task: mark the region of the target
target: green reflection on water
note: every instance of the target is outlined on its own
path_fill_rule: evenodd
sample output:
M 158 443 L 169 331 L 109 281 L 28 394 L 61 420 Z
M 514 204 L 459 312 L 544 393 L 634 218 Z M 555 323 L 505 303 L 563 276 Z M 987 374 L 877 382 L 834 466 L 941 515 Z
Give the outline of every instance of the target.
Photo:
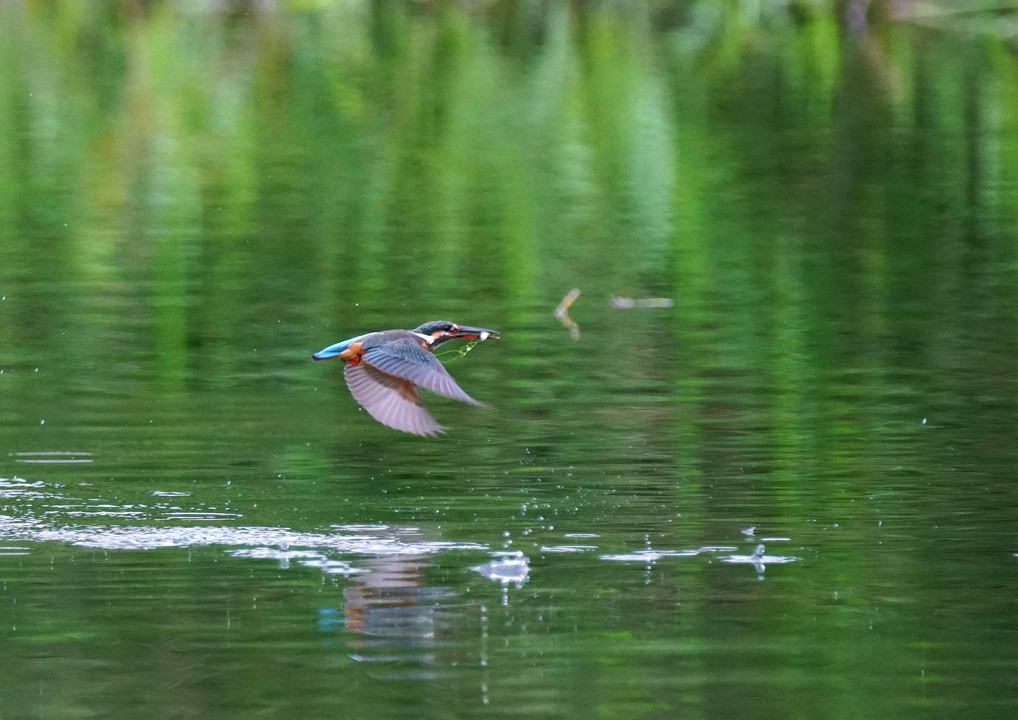
M 126 8 L 74 3 L 4 5 L 0 46 L 0 460 L 0 714 L 12 716 L 169 715 L 646 717 L 776 715 L 944 716 L 977 707 L 981 718 L 1013 716 L 1015 473 L 1016 460 L 1015 62 L 988 19 L 979 43 L 962 42 L 943 19 L 933 31 L 885 20 L 856 35 L 832 11 L 799 3 L 751 14 L 742 2 L 632 6 L 500 3 L 479 7 L 391 3 L 302 4 L 222 15 L 163 3 Z M 490 410 L 427 399 L 449 436 L 426 442 L 375 425 L 351 400 L 335 364 L 312 365 L 310 351 L 367 330 L 412 326 L 434 317 L 498 328 L 504 337 L 452 362 L 455 378 Z M 570 287 L 583 290 L 569 312 L 581 330 L 576 342 L 550 313 Z M 613 309 L 607 297 L 673 299 L 670 308 Z M 749 562 L 756 544 L 789 563 Z

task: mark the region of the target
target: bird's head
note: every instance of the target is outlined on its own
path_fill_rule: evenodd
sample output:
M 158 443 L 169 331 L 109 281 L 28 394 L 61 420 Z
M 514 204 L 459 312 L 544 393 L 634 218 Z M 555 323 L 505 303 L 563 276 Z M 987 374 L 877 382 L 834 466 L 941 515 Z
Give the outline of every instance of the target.
M 446 341 L 454 339 L 473 339 L 477 340 L 498 339 L 499 335 L 498 331 L 479 327 L 465 326 L 446 321 L 429 321 L 415 328 L 413 332 L 425 338 L 432 348 Z

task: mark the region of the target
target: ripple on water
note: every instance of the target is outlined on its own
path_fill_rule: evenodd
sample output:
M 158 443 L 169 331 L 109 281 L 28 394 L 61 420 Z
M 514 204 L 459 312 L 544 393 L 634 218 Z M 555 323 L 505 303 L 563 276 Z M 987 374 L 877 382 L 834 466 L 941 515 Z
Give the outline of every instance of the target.
M 734 554 L 726 556 L 720 558 L 721 562 L 740 564 L 750 564 L 754 566 L 758 572 L 763 572 L 767 564 L 783 564 L 797 561 L 799 558 L 794 556 L 772 555 L 765 554 L 765 545 L 761 543 L 757 545 L 753 553 L 748 555 L 744 555 Z
M 20 452 L 8 453 L 9 456 L 14 458 L 15 462 L 30 464 L 65 464 L 88 463 L 94 462 L 91 452 L 60 451 L 29 451 L 27 452 Z
M 0 556 L 9 556 L 28 555 L 30 552 L 30 548 L 23 546 L 15 546 L 0 546 Z
M 288 568 L 293 561 L 302 566 L 317 569 L 327 574 L 348 576 L 363 572 L 363 569 L 355 567 L 347 561 L 329 557 L 321 552 L 313 550 L 293 550 L 274 547 L 260 546 L 251 548 L 242 548 L 228 551 L 229 556 L 239 558 L 266 559 L 278 561 L 282 568 Z
M 181 505 L 107 502 L 98 498 L 82 499 L 66 497 L 53 485 L 16 478 L 0 478 L 0 498 L 11 498 L 15 515 L 0 515 L 0 544 L 0 554 L 27 554 L 33 547 L 21 543 L 60 543 L 79 547 L 108 550 L 147 550 L 221 545 L 231 557 L 274 560 L 285 566 L 294 563 L 329 574 L 348 576 L 363 572 L 344 555 L 377 558 L 401 556 L 427 556 L 450 550 L 489 551 L 489 546 L 481 543 L 432 540 L 416 527 L 364 524 L 334 525 L 322 532 L 303 532 L 276 526 L 228 525 L 242 517 L 241 513 Z M 189 497 L 189 492 L 155 490 L 150 495 L 159 498 Z M 26 500 L 43 499 L 45 507 L 32 507 Z M 97 523 L 97 519 L 110 519 L 108 523 Z
M 41 491 L 45 486 L 43 482 L 39 481 L 32 482 L 17 476 L 10 478 L 0 478 L 0 498 L 40 499 L 47 497 L 47 494 Z
M 381 535 L 305 532 L 294 531 L 286 528 L 259 526 L 192 526 L 174 525 L 161 527 L 143 526 L 119 526 L 55 527 L 0 515 L 0 539 L 41 542 L 60 542 L 76 546 L 103 549 L 151 549 L 216 545 L 290 549 L 294 548 L 324 550 L 343 553 L 370 555 L 425 554 L 451 550 L 487 550 L 488 546 L 477 543 L 445 541 L 408 541 L 391 531 Z
M 646 548 L 628 553 L 608 554 L 601 555 L 600 559 L 609 561 L 650 563 L 664 558 L 677 557 L 691 557 L 703 555 L 714 556 L 721 555 L 717 559 L 721 562 L 735 564 L 749 564 L 754 566 L 758 572 L 763 572 L 764 567 L 768 564 L 782 564 L 798 561 L 799 557 L 788 555 L 766 555 L 764 544 L 758 544 L 752 554 L 735 554 L 737 548 L 733 546 L 715 545 L 704 546 L 694 549 L 684 549 L 678 550 Z
M 598 547 L 594 545 L 572 545 L 562 544 L 564 545 L 543 546 L 540 548 L 541 552 L 548 553 L 579 553 L 593 551 L 598 549 Z
M 657 550 L 645 549 L 628 553 L 610 554 L 604 554 L 600 556 L 601 560 L 624 562 L 652 562 L 667 557 L 689 557 L 701 554 L 699 550 Z
M 165 519 L 170 520 L 195 521 L 215 521 L 230 518 L 239 518 L 243 516 L 239 513 L 229 512 L 205 511 L 170 511 L 166 513 Z

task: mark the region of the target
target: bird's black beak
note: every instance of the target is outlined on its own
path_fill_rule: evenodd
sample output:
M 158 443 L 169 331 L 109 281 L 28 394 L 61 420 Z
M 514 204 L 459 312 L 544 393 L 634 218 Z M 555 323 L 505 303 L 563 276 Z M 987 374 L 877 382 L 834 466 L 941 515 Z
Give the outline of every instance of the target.
M 447 339 L 470 339 L 483 341 L 489 339 L 499 339 L 500 335 L 498 331 L 484 328 L 467 326 L 457 326 L 456 329 L 449 331 L 447 335 Z

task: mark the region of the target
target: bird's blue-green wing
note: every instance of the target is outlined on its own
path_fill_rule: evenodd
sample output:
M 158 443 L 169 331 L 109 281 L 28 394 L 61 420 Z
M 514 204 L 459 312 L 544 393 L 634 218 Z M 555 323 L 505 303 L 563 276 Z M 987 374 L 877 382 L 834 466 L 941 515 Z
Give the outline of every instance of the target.
M 344 377 L 355 400 L 376 420 L 384 425 L 402 431 L 425 436 L 431 436 L 444 430 L 423 406 L 420 394 L 412 383 L 376 369 L 362 362 L 355 364 L 347 364 L 344 369 Z
M 471 397 L 462 390 L 436 357 L 412 338 L 407 338 L 366 349 L 362 361 L 385 373 L 397 377 L 441 395 L 475 405 L 484 405 Z

